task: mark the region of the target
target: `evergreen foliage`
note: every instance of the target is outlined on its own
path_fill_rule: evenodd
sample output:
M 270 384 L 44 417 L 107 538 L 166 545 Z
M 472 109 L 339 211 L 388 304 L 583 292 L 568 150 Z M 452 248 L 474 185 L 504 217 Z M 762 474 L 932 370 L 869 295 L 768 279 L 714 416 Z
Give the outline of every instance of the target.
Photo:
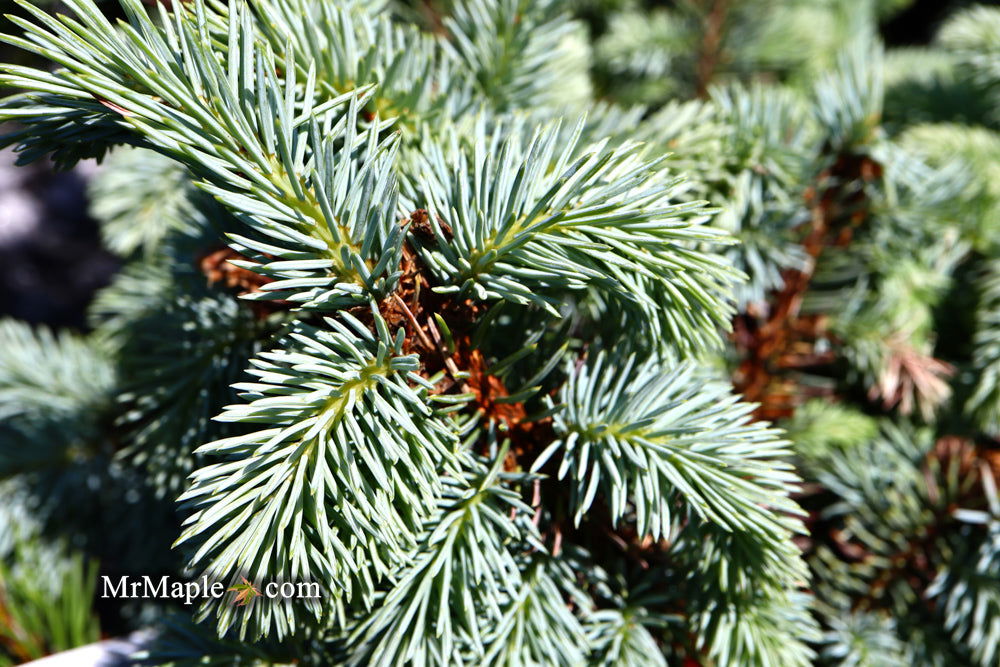
M 5 499 L 0 515 L 4 531 L 0 536 L 0 644 L 0 665 L 13 665 L 41 658 L 52 652 L 69 649 L 99 639 L 98 620 L 91 607 L 96 584 L 97 566 L 95 562 L 86 563 L 81 552 L 69 549 L 64 542 L 47 540 L 21 480 L 5 480 L 0 487 Z
M 89 331 L 54 333 L 11 320 L 0 323 L 0 474 L 20 509 L 0 519 L 17 544 L 0 546 L 23 562 L 27 542 L 54 553 L 53 586 L 66 600 L 63 616 L 23 616 L 35 642 L 0 634 L 0 663 L 95 638 L 87 601 L 96 575 L 161 574 L 222 582 L 228 593 L 181 612 L 163 600 L 121 604 L 116 613 L 159 629 L 146 664 L 669 664 L 768 665 L 997 664 L 1000 639 L 1000 257 L 999 9 L 978 6 L 953 13 L 927 48 L 886 49 L 876 27 L 907 1 L 683 0 L 656 8 L 635 0 L 465 0 L 401 3 L 312 0 L 177 0 L 166 4 L 64 0 L 65 15 L 20 0 L 7 43 L 56 66 L 2 65 L 0 85 L 19 91 L 0 101 L 1 145 L 14 147 L 23 163 L 47 156 L 63 167 L 103 157 L 90 194 L 107 243 L 127 264 L 91 304 Z M 0 614 L 35 612 L 17 571 L 0 567 Z M 267 582 L 320 585 L 321 596 L 269 599 L 253 592 Z M 29 540 L 13 530 L 27 515 L 35 523 Z

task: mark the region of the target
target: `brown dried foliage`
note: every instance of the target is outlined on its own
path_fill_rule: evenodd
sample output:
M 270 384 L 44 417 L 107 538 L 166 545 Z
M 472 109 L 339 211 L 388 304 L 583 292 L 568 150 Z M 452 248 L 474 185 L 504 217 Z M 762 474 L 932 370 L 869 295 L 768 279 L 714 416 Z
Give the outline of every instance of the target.
M 867 156 L 841 155 L 820 175 L 817 186 L 806 193 L 811 215 L 802 245 L 811 263 L 805 270 L 784 271 L 784 287 L 774 294 L 766 309 L 750 308 L 735 318 L 733 340 L 742 359 L 733 377 L 734 386 L 748 401 L 761 403 L 754 415 L 760 419 L 773 420 L 790 417 L 801 400 L 823 394 L 797 385 L 790 371 L 827 365 L 835 359 L 830 351 L 816 352 L 815 342 L 826 334 L 827 318 L 821 315 L 801 315 L 801 306 L 824 248 L 849 244 L 855 231 L 869 216 L 864 190 L 856 185 L 881 179 L 882 167 Z
M 484 421 L 499 424 L 506 432 L 512 443 L 505 466 L 509 471 L 525 467 L 526 456 L 551 440 L 550 419 L 529 423 L 523 402 L 503 402 L 510 394 L 502 379 L 490 373 L 488 363 L 482 351 L 473 347 L 472 340 L 476 325 L 485 312 L 485 306 L 472 300 L 433 292 L 431 276 L 415 251 L 408 243 L 404 248 L 400 267 L 402 275 L 394 293 L 379 304 L 380 314 L 391 327 L 404 327 L 404 352 L 419 354 L 422 364 L 422 375 L 430 377 L 443 370 L 447 374 L 436 390 L 443 393 L 457 386 L 464 393 L 472 393 L 475 397 L 472 403 Z M 434 243 L 435 237 L 427 210 L 418 209 L 402 224 L 407 224 L 411 233 L 423 243 Z M 437 325 L 435 316 L 441 317 L 451 333 L 451 346 Z M 445 238 L 451 238 L 452 228 L 439 217 L 436 222 Z M 460 370 L 469 374 L 463 379 L 454 377 Z M 364 317 L 360 308 L 356 315 Z
M 704 20 L 704 30 L 701 47 L 695 67 L 696 95 L 701 98 L 707 97 L 708 90 L 714 77 L 718 66 L 724 58 L 723 47 L 724 33 L 728 10 L 728 0 L 709 0 L 712 4 Z
M 196 259 L 196 266 L 207 278 L 209 285 L 217 285 L 235 291 L 239 296 L 259 291 L 263 285 L 273 282 L 273 279 L 232 264 L 230 260 L 248 260 L 245 256 L 226 246 L 221 246 L 207 251 Z M 252 311 L 257 319 L 261 320 L 278 311 L 287 309 L 292 305 L 285 301 L 274 300 L 272 301 L 243 301 Z

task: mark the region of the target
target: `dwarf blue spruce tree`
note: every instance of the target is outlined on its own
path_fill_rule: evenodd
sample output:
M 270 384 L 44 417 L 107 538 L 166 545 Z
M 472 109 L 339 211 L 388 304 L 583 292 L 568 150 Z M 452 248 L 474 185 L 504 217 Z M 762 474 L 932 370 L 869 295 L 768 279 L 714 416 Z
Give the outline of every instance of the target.
M 22 162 L 102 160 L 90 193 L 108 245 L 127 263 L 91 305 L 89 332 L 54 334 L 9 320 L 0 329 L 0 475 L 41 534 L 62 534 L 114 576 L 158 574 L 223 583 L 227 594 L 178 611 L 157 600 L 132 603 L 129 613 L 158 630 L 143 659 L 152 664 L 721 664 L 995 664 L 1000 614 L 995 467 L 998 285 L 995 163 L 1000 13 L 980 8 L 956 16 L 928 50 L 884 50 L 872 27 L 900 2 L 680 2 L 655 10 L 638 3 L 495 0 L 387 4 L 322 0 L 189 0 L 158 3 L 63 0 L 64 14 L 21 0 L 6 43 L 48 60 L 52 67 L 3 66 L 0 118 Z M 968 344 L 936 349 L 950 290 L 967 277 L 975 303 L 960 303 Z M 928 91 L 931 85 L 951 87 L 982 103 L 961 119 Z M 265 595 L 268 583 L 319 584 L 320 597 Z

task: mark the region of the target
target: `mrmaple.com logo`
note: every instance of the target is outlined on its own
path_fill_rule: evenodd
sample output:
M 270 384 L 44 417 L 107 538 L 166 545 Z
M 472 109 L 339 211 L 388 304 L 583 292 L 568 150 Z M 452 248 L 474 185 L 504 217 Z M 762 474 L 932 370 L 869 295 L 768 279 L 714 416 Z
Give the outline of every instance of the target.
M 103 589 L 101 598 L 144 599 L 171 599 L 181 601 L 186 604 L 208 598 L 220 599 L 232 592 L 232 602 L 240 606 L 248 604 L 258 596 L 266 599 L 317 598 L 323 596 L 320 584 L 313 582 L 285 582 L 270 581 L 259 587 L 244 578 L 241 582 L 227 588 L 222 582 L 211 582 L 205 577 L 192 581 L 172 580 L 167 574 L 156 579 L 145 575 L 137 579 L 129 576 L 120 576 L 116 582 L 107 576 L 102 576 Z

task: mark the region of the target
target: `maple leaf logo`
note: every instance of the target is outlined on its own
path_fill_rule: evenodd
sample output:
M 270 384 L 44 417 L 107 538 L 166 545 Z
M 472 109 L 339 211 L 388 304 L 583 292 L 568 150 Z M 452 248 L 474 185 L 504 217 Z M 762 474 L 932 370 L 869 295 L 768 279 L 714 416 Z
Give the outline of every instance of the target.
M 245 606 L 251 602 L 254 598 L 260 595 L 260 591 L 244 577 L 242 577 L 242 583 L 229 588 L 228 591 L 232 591 L 237 593 L 233 602 L 238 606 Z

